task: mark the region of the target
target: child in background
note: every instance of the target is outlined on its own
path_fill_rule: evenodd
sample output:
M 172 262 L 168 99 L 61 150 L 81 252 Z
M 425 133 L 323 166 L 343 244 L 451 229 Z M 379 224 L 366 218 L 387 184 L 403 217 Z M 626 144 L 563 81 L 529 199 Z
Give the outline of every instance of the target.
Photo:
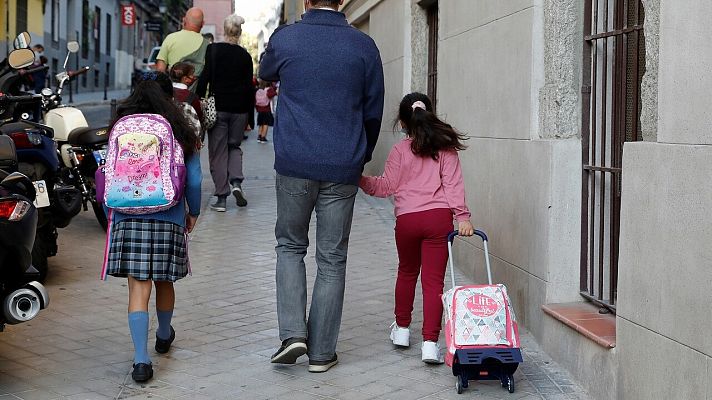
M 399 260 L 398 273 L 395 288 L 395 317 L 390 336 L 393 343 L 398 346 L 409 346 L 411 316 L 418 276 L 423 270 L 421 279 L 423 295 L 422 361 L 428 363 L 442 363 L 438 342 L 441 326 L 443 307 L 441 299 L 448 255 L 447 236 L 453 229 L 453 216 L 457 221 L 460 235 L 471 236 L 474 232 L 466 202 L 461 167 L 457 151 L 465 149 L 463 142 L 466 138 L 440 119 L 433 113 L 430 99 L 422 93 L 412 93 L 405 96 L 400 104 L 398 120 L 407 137 L 394 145 L 387 159 L 383 176 L 378 177 L 362 176 L 359 186 L 369 195 L 384 197 L 394 195 L 396 220 L 395 237 Z
M 258 142 L 263 143 L 268 143 L 266 138 L 269 127 L 274 126 L 274 118 L 272 112 L 271 102 L 277 93 L 273 86 L 268 82 L 260 80 L 259 83 L 259 88 L 256 93 L 255 98 L 256 110 L 258 114 L 257 120 L 258 130 Z

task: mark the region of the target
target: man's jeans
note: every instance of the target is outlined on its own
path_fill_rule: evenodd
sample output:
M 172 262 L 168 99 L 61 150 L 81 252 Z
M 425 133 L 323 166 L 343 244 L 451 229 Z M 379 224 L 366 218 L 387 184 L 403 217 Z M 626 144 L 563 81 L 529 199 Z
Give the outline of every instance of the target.
M 355 196 L 358 189 L 355 185 L 340 184 L 288 177 L 277 174 L 276 181 L 277 203 L 277 220 L 275 229 L 277 261 L 276 271 L 277 307 L 280 335 L 280 340 L 296 337 L 308 337 L 308 355 L 311 361 L 330 360 L 335 353 L 341 320 L 343 305 L 348 244 L 352 221 Z M 316 211 L 316 252 L 317 274 L 313 289 L 308 323 L 306 319 L 307 287 L 304 258 L 309 244 L 309 225 L 313 209 Z

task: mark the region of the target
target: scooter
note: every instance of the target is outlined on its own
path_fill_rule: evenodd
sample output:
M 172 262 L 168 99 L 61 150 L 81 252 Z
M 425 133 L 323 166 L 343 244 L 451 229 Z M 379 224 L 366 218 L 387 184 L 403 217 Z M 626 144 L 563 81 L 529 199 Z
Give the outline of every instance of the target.
M 38 122 L 40 115 L 39 111 L 31 113 L 23 112 L 17 117 L 17 109 L 23 110 L 27 107 L 33 110 L 41 110 L 42 95 L 14 95 L 0 94 L 0 115 L 11 115 L 11 117 L 0 120 L 0 134 L 11 138 L 17 150 L 18 170 L 32 180 L 39 193 L 43 194 L 37 201 L 38 214 L 37 231 L 32 251 L 33 266 L 39 271 L 39 279 L 43 280 L 47 273 L 48 266 L 47 258 L 57 254 L 57 228 L 64 228 L 81 209 L 82 194 L 79 190 L 64 182 L 60 174 L 57 147 L 52 138 L 54 134 L 51 128 Z M 8 64 L 15 70 L 27 67 L 34 62 L 34 52 L 30 49 L 17 46 L 18 39 L 29 34 L 23 33 L 16 39 L 15 48 L 8 56 Z M 6 90 L 0 86 L 0 91 Z
M 87 212 L 89 203 L 99 223 L 105 231 L 108 225 L 106 215 L 100 203 L 96 201 L 95 175 L 97 169 L 106 156 L 106 149 L 108 142 L 108 126 L 90 128 L 81 110 L 63 104 L 61 95 L 65 84 L 75 77 L 87 72 L 90 68 L 86 66 L 76 71 L 67 71 L 66 66 L 70 55 L 79 51 L 80 46 L 78 42 L 72 41 L 67 44 L 67 53 L 63 67 L 64 71 L 57 74 L 56 79 L 58 83 L 56 90 L 45 88 L 42 92 L 43 99 L 44 123 L 54 130 L 54 139 L 57 143 L 59 149 L 61 165 L 61 174 L 64 181 L 70 183 L 81 192 L 83 209 Z
M 37 226 L 38 214 L 33 203 L 37 194 L 34 185 L 27 177 L 16 171 L 18 164 L 13 140 L 6 136 L 0 136 L 0 300 L 2 301 L 0 311 L 0 331 L 4 330 L 5 324 L 16 324 L 29 321 L 38 315 L 40 311 L 48 306 L 50 301 L 48 293 L 44 286 L 35 280 L 39 278 L 40 273 L 32 264 L 32 251 Z

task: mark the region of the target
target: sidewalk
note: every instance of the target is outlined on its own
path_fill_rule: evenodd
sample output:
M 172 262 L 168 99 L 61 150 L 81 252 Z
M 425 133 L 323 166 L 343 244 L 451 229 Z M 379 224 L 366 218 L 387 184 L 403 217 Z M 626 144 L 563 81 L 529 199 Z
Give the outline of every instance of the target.
M 275 197 L 272 144 L 256 144 L 254 131 L 244 146 L 246 180 L 243 186 L 250 205 L 239 209 L 230 200 L 226 214 L 204 210 L 190 241 L 193 276 L 176 283 L 177 303 L 173 325 L 178 336 L 170 353 L 158 356 L 153 349 L 156 321 L 153 310 L 148 344 L 156 374 L 148 384 L 136 385 L 130 378 L 133 351 L 126 320 L 126 280 L 111 278 L 106 282 L 98 281 L 104 238 L 90 212 L 81 213 L 69 227 L 60 231 L 60 254 L 50 260 L 50 275 L 47 283 L 52 299 L 51 307 L 30 323 L 9 327 L 0 336 L 0 399 L 323 399 L 588 399 L 582 389 L 540 349 L 527 332 L 522 337 L 525 360 L 515 375 L 516 392 L 510 395 L 496 382 L 472 382 L 463 395 L 456 394 L 453 375 L 447 366 L 427 366 L 420 361 L 421 297 L 417 294 L 411 349 L 395 350 L 388 338 L 397 261 L 393 236 L 393 220 L 391 203 L 358 194 L 349 252 L 345 306 L 338 348 L 339 364 L 324 374 L 308 374 L 304 356 L 296 366 L 273 366 L 268 359 L 278 346 L 274 275 L 275 261 L 274 245 Z M 204 152 L 204 209 L 212 187 Z M 313 246 L 306 259 L 311 287 L 315 265 Z
M 72 103 L 69 102 L 69 92 L 65 91 L 62 95 L 64 103 L 76 107 L 108 104 L 113 99 L 119 100 L 127 97 L 130 93 L 130 89 L 111 90 L 107 91 L 107 100 L 104 100 L 104 94 L 103 90 L 91 92 L 84 89 L 77 93 L 73 93 L 72 99 Z

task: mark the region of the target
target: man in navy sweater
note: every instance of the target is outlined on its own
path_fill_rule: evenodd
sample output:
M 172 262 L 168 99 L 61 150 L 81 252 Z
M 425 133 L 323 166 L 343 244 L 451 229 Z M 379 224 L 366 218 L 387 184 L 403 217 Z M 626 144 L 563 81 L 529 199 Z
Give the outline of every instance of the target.
M 379 52 L 373 40 L 348 24 L 344 14 L 337 11 L 343 0 L 306 0 L 306 10 L 301 22 L 278 29 L 271 37 L 260 67 L 260 78 L 267 81 L 280 81 L 280 100 L 277 106 L 274 135 L 277 205 L 277 220 L 275 229 L 277 261 L 276 269 L 277 305 L 281 346 L 271 359 L 273 363 L 294 364 L 301 355 L 308 353 L 310 372 L 325 372 L 337 363 L 336 348 L 343 306 L 347 253 L 357 187 L 364 164 L 370 160 L 380 131 L 384 98 L 383 70 Z M 315 209 L 317 218 L 316 245 L 317 274 L 313 289 L 308 321 L 306 317 L 307 287 L 304 259 L 309 245 L 308 231 L 311 215 Z

